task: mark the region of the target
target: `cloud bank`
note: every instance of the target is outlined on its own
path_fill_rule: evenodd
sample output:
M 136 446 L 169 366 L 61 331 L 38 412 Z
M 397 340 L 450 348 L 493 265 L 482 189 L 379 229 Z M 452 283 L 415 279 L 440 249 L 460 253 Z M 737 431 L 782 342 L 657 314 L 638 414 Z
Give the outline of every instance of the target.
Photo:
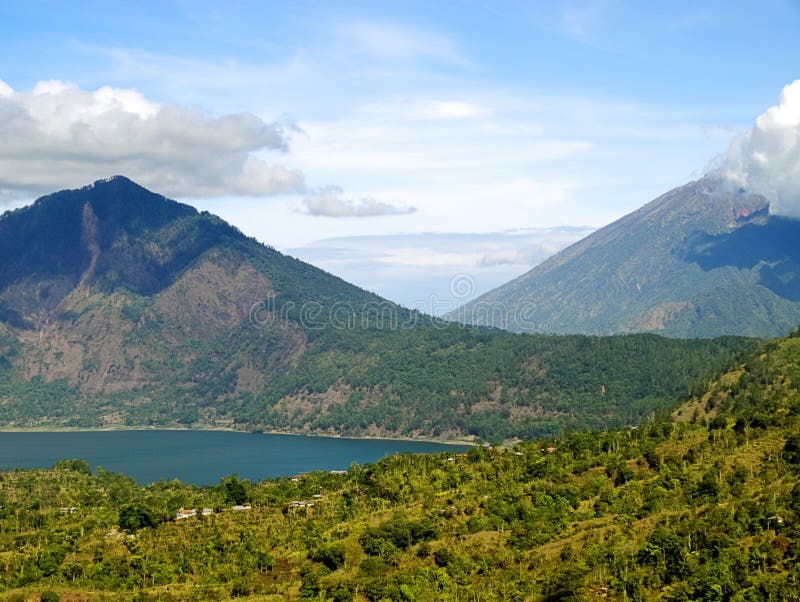
M 354 236 L 323 239 L 300 247 L 285 249 L 291 254 L 391 300 L 428 313 L 440 315 L 455 309 L 465 302 L 466 298 L 454 295 L 452 284 L 456 276 L 468 275 L 473 289 L 469 299 L 503 284 L 525 272 L 560 250 L 590 234 L 595 229 L 587 227 L 556 227 L 527 229 L 477 234 L 453 233 L 436 233 Z
M 770 213 L 800 219 L 800 79 L 784 87 L 777 104 L 758 117 L 754 126 L 741 136 L 733 141 L 724 159 L 721 170 L 730 182 L 751 192 L 764 195 L 770 202 Z
M 100 178 L 121 173 L 165 195 L 178 197 L 263 196 L 305 190 L 304 179 L 300 172 L 267 163 L 255 154 L 260 151 L 287 151 L 292 127 L 286 124 L 265 122 L 252 114 L 240 113 L 214 117 L 184 107 L 154 103 L 135 90 L 105 87 L 91 92 L 60 81 L 39 82 L 31 92 L 17 92 L 0 79 L 0 191 L 30 191 L 35 193 L 68 187 L 77 187 Z
M 303 199 L 304 213 L 311 215 L 337 218 L 350 217 L 371 217 L 393 215 L 402 215 L 414 213 L 417 208 L 409 206 L 398 206 L 368 198 L 364 198 L 358 201 L 347 199 L 342 197 L 343 192 L 341 188 L 336 186 L 328 186 L 317 190 Z

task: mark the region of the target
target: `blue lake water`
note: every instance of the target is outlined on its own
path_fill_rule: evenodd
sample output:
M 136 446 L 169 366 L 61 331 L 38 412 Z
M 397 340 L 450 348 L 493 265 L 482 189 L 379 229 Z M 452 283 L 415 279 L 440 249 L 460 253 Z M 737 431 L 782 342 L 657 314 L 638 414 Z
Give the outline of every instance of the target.
M 84 432 L 0 432 L 0 469 L 51 467 L 58 459 L 84 458 L 93 469 L 99 466 L 106 470 L 124 473 L 143 483 L 176 478 L 184 482 L 202 485 L 217 483 L 221 477 L 236 473 L 240 477 L 255 480 L 289 475 L 316 470 L 345 470 L 352 462 L 369 463 L 391 454 L 403 452 L 422 453 L 462 450 L 460 446 L 412 441 L 388 440 L 367 440 L 211 431 L 145 431 Z

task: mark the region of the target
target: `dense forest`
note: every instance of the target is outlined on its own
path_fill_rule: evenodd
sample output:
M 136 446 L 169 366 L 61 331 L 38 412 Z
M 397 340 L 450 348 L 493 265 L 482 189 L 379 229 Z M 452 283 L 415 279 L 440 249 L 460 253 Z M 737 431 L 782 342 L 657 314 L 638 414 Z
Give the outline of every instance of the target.
M 451 326 L 382 333 L 354 329 L 332 333 L 324 330 L 311 340 L 302 365 L 277 379 L 252 413 L 242 413 L 242 423 L 263 421 L 287 429 L 360 434 L 369 433 L 370 425 L 383 425 L 390 433 L 435 436 L 471 435 L 489 441 L 557 434 L 566 429 L 606 428 L 639 424 L 672 407 L 694 387 L 703 387 L 705 382 L 757 343 L 739 338 L 681 341 L 649 335 L 608 337 L 517 335 Z M 324 403 L 331 389 L 343 393 L 343 403 Z M 302 401 L 320 401 L 304 406 Z
M 718 378 L 667 419 L 634 428 L 576 432 L 507 447 L 477 447 L 465 454 L 398 455 L 367 466 L 354 465 L 344 474 L 317 473 L 253 483 L 230 476 L 214 487 L 199 488 L 174 481 L 140 486 L 125 476 L 91 468 L 80 460 L 65 460 L 48 470 L 18 470 L 0 474 L 0 585 L 7 600 L 294 600 L 789 600 L 798 598 L 800 570 L 800 339 L 798 335 L 769 344 Z M 189 511 L 186 518 L 175 518 L 179 510 Z
M 1 340 L 0 344 L 0 397 L 9 401 L 0 406 L 0 422 L 12 427 L 61 426 L 84 428 L 127 426 L 231 427 L 246 430 L 279 430 L 304 433 L 430 437 L 452 439 L 466 436 L 489 441 L 552 435 L 567 429 L 608 428 L 639 424 L 667 411 L 758 344 L 755 340 L 735 338 L 684 341 L 643 334 L 609 337 L 519 335 L 444 324 L 392 330 L 374 326 L 341 329 L 328 326 L 309 333 L 301 359 L 268 376 L 259 373 L 260 385 L 255 392 L 236 386 L 246 360 L 218 361 L 230 347 L 253 335 L 243 332 L 231 335 L 234 341 L 186 342 L 194 358 L 187 363 L 180 353 L 152 360 L 159 372 L 158 383 L 118 393 L 86 395 L 66 379 L 19 378 L 12 370 L 15 347 L 9 343 L 5 365 Z M 268 340 L 271 356 L 280 356 L 286 351 L 279 340 Z

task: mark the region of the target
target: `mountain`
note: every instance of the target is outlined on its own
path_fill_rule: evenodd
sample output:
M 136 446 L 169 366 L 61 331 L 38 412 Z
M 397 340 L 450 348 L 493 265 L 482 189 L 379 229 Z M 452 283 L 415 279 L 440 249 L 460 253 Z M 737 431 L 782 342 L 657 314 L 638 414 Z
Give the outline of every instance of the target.
M 800 322 L 800 221 L 770 215 L 767 199 L 740 191 L 729 191 L 720 181 L 708 176 L 673 190 L 562 251 L 520 277 L 485 294 L 452 313 L 449 317 L 470 324 L 486 324 L 523 332 L 606 334 L 652 332 L 674 337 L 710 337 L 728 334 L 762 337 L 783 336 Z
M 800 539 L 800 331 L 792 337 L 770 343 L 718 377 L 672 417 L 634 429 L 570 433 L 557 438 L 521 443 L 511 448 L 474 447 L 467 454 L 393 455 L 371 465 L 354 465 L 343 475 L 320 471 L 257 483 L 226 477 L 217 486 L 201 488 L 172 481 L 141 486 L 125 476 L 98 469 L 95 475 L 84 460 L 61 460 L 51 469 L 0 472 L 0 550 L 5 570 L 0 572 L 0 590 L 7 600 L 309 600 L 707 600 L 796 601 Z M 177 509 L 198 509 L 197 514 L 175 518 Z M 246 504 L 247 510 L 231 511 L 233 504 Z
M 612 338 L 523 336 L 443 322 L 412 312 L 253 240 L 219 218 L 148 191 L 123 177 L 114 177 L 77 190 L 58 192 L 0 217 L 0 424 L 9 427 L 84 427 L 159 426 L 210 427 L 358 435 L 505 438 L 594 426 L 599 428 L 640 422 L 671 407 L 698 382 L 717 372 L 754 343 L 734 338 L 706 341 L 674 341 L 648 335 Z

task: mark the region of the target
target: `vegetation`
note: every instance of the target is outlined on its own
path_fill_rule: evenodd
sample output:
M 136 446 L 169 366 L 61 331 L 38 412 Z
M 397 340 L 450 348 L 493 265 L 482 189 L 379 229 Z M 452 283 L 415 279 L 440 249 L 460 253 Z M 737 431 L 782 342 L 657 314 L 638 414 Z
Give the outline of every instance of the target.
M 173 481 L 137 486 L 130 478 L 103 471 L 88 475 L 84 463 L 69 460 L 45 471 L 13 471 L 0 474 L 0 587 L 10 599 L 41 597 L 89 600 L 217 600 L 221 599 L 430 600 L 796 600 L 800 565 L 800 465 L 798 459 L 800 424 L 800 335 L 769 344 L 720 377 L 674 413 L 676 418 L 620 430 L 576 432 L 508 448 L 474 448 L 468 454 L 398 455 L 368 466 L 353 465 L 346 474 L 311 473 L 298 480 L 280 479 L 254 483 L 229 477 L 215 487 L 199 488 Z M 173 513 L 179 508 L 214 508 L 213 514 L 176 520 Z M 231 507 L 243 494 L 252 509 L 236 511 Z
M 454 437 L 470 436 L 489 441 L 558 434 L 565 429 L 608 428 L 641 423 L 666 410 L 756 344 L 734 337 L 708 341 L 678 341 L 647 335 L 604 338 L 576 336 L 525 336 L 447 323 L 409 311 L 248 238 L 218 218 L 151 193 L 122 177 L 79 190 L 58 193 L 0 217 L 0 402 L 0 425 L 15 427 L 209 426 L 357 435 Z
M 267 390 L 255 413 L 242 412 L 242 423 L 260 420 L 286 428 L 366 434 L 372 425 L 384 425 L 393 433 L 441 436 L 469 434 L 487 440 L 550 435 L 562 432 L 565 428 L 584 429 L 638 424 L 671 407 L 694 386 L 703 386 L 701 379 L 709 379 L 755 342 L 729 338 L 710 341 L 677 341 L 646 335 L 607 338 L 575 336 L 514 335 L 469 330 L 453 325 L 443 328 L 416 329 L 402 332 L 349 331 L 323 332 L 309 345 L 302 364 L 278 378 Z M 310 411 L 290 402 L 298 398 L 325 400 L 332 389 L 347 393 L 343 400 L 320 412 L 316 403 Z
M 182 366 L 165 359 L 157 383 L 133 391 L 87 397 L 65 379 L 47 382 L 38 377 L 26 380 L 13 376 L 0 382 L 0 397 L 11 400 L 0 407 L 0 422 L 18 426 L 64 425 L 82 427 L 126 425 L 236 426 L 246 430 L 279 429 L 288 431 L 366 435 L 402 435 L 453 438 L 468 435 L 489 441 L 557 434 L 566 429 L 605 428 L 640 424 L 669 409 L 757 343 L 743 339 L 678 341 L 647 335 L 607 337 L 520 335 L 464 329 L 454 324 L 441 328 L 416 328 L 406 331 L 383 331 L 379 328 L 343 330 L 325 329 L 309 338 L 300 362 L 263 380 L 257 392 L 242 392 L 228 361 L 214 362 L 219 342 L 204 347 L 197 341 L 193 349 L 196 359 Z

